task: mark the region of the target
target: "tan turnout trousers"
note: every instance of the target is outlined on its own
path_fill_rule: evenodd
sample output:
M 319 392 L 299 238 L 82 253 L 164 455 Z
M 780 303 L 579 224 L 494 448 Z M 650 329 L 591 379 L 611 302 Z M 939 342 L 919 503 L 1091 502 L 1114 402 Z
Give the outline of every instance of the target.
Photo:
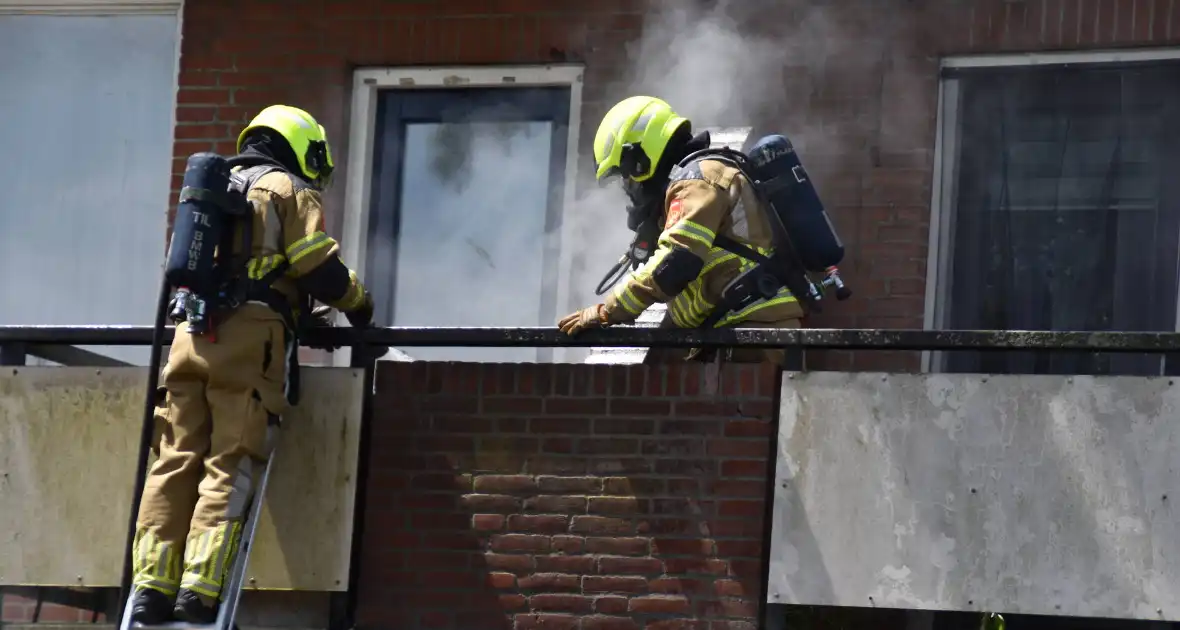
M 152 442 L 157 459 L 149 470 L 139 512 L 133 552 L 134 588 L 152 588 L 173 597 L 183 587 L 212 600 L 223 596 L 222 587 L 238 550 L 245 511 L 277 437 L 280 418 L 289 405 L 286 397 L 288 361 L 294 345 L 279 314 L 266 307 L 249 302 L 216 324 L 216 340 L 190 335 L 185 324 L 178 325 L 160 383 L 166 394 L 156 410 L 157 439 Z

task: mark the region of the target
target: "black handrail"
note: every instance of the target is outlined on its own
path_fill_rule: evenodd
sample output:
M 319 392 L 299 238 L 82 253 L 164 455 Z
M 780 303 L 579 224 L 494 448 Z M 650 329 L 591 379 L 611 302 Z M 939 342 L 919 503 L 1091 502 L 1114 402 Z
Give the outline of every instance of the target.
M 345 327 L 316 330 L 305 335 L 301 343 L 308 346 L 330 345 L 344 348 L 360 344 L 400 347 L 729 347 L 790 347 L 810 349 L 939 351 L 967 350 L 982 351 L 1037 350 L 1130 353 L 1180 352 L 1180 332 L 1039 331 L 991 330 L 851 329 L 764 329 L 760 328 L 703 330 L 662 329 L 619 326 L 603 330 L 590 330 L 573 337 L 549 327 L 395 327 L 358 330 Z M 124 346 L 150 345 L 152 337 L 151 326 L 0 326 L 0 345 L 13 344 L 113 345 Z M 166 327 L 163 342 L 170 343 L 175 328 Z

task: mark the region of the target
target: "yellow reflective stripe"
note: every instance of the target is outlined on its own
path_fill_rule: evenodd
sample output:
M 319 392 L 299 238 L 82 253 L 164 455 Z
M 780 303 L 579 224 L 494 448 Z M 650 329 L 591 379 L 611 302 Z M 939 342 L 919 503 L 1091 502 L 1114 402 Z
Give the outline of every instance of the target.
M 682 293 L 668 303 L 668 311 L 674 323 L 679 327 L 689 327 L 688 321 L 689 319 L 684 312 L 684 304 L 687 300 L 686 294 Z
M 779 296 L 786 294 L 784 297 L 777 297 L 770 300 L 755 303 L 735 313 L 721 319 L 714 327 L 721 327 L 733 323 L 737 323 L 758 311 L 775 306 L 797 302 L 797 298 L 789 293 L 785 288 L 779 291 Z
M 702 270 L 701 275 L 703 275 L 719 265 L 732 260 L 739 258 L 737 254 L 727 252 L 719 248 L 710 249 L 710 259 L 705 265 Z
M 291 265 L 294 265 L 301 259 L 309 254 L 324 248 L 335 244 L 335 241 L 325 233 L 317 231 L 317 232 L 300 239 L 286 249 L 286 255 Z
M 715 233 L 707 228 L 688 220 L 681 220 L 662 235 L 660 241 L 662 243 L 666 242 L 671 235 L 679 235 L 699 242 L 707 247 L 711 247 L 715 238 Z
M 241 522 L 232 521 L 193 536 L 188 541 L 185 571 L 181 580 L 182 587 L 210 597 L 218 597 L 229 569 L 233 562 L 240 540 Z
M 172 544 L 162 540 L 147 530 L 137 530 L 133 543 L 133 585 L 138 588 L 149 588 L 171 596 L 176 594 L 180 580 L 180 566 L 176 552 Z
M 280 266 L 287 258 L 280 253 L 256 258 L 251 258 L 248 263 L 248 277 L 253 280 L 260 280 Z
M 634 315 L 638 315 L 643 312 L 644 308 L 642 303 L 629 287 L 627 282 L 617 284 L 613 292 L 617 302 L 630 314 Z

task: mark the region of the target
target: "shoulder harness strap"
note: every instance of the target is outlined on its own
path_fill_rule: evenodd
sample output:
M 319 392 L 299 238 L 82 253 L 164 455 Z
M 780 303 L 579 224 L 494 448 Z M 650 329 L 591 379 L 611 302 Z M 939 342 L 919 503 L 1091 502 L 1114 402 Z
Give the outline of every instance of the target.
M 700 162 L 707 159 L 720 161 L 738 170 L 754 187 L 758 195 L 757 185 L 746 167 L 746 155 L 726 147 L 704 149 L 691 153 L 674 166 L 669 177 L 670 182 L 698 179 L 703 179 Z M 715 245 L 729 252 L 761 264 L 769 263 L 770 259 L 757 251 L 723 234 L 717 234 L 714 239 Z

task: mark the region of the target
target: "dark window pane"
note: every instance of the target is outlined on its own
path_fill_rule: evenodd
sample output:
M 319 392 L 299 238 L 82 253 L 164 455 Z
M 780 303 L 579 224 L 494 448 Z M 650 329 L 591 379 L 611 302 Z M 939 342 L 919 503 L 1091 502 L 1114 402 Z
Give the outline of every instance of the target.
M 981 72 L 962 76 L 958 159 L 948 328 L 985 329 L 1167 331 L 1175 330 L 1177 237 L 1180 226 L 1180 196 L 1177 189 L 1177 123 L 1180 119 L 1180 65 L 1170 64 L 1149 67 L 1029 69 Z M 1010 373 L 1156 374 L 1161 363 L 1158 356 L 1008 352 L 1000 353 L 948 353 L 947 370 Z

